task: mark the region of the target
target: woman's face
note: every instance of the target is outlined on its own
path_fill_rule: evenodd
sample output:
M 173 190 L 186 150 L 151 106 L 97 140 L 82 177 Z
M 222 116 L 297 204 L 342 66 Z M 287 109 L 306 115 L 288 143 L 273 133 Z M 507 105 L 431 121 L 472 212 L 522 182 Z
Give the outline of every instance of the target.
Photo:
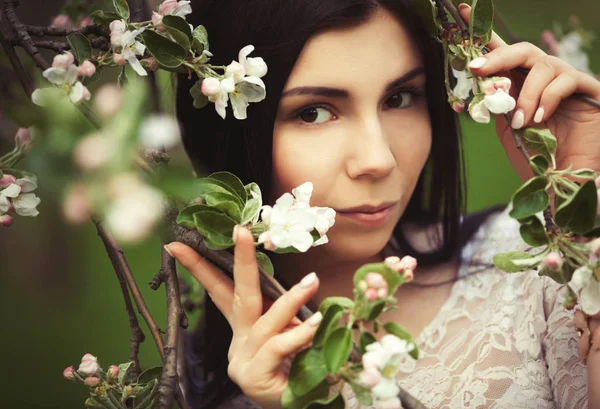
M 431 147 L 431 128 L 425 93 L 425 78 L 423 62 L 407 31 L 388 11 L 380 10 L 361 26 L 324 32 L 313 37 L 307 42 L 284 88 L 274 126 L 273 145 L 273 185 L 274 199 L 307 181 L 313 182 L 314 188 L 311 205 L 332 207 L 337 213 L 335 226 L 327 233 L 331 242 L 322 249 L 336 259 L 358 260 L 376 255 L 387 243 L 412 194 Z

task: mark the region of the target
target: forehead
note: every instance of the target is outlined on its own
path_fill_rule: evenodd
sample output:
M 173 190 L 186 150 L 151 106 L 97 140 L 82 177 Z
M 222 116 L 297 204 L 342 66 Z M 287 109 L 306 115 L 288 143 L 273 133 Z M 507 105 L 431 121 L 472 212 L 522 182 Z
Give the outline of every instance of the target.
M 337 87 L 351 89 L 363 86 L 387 83 L 421 64 L 420 54 L 406 30 L 390 12 L 379 9 L 363 24 L 352 27 L 327 31 L 317 34 L 307 41 L 294 67 L 286 85 L 286 89 L 304 85 Z

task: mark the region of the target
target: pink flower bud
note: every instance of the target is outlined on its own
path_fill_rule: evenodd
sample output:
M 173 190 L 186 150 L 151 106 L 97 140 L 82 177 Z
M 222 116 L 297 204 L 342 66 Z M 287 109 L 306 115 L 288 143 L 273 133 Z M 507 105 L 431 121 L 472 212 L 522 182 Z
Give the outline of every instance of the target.
M 159 69 L 159 65 L 157 60 L 153 57 L 147 57 L 149 58 L 145 58 L 140 61 L 142 66 L 146 69 L 150 71 L 156 71 Z
M 164 17 L 160 14 L 156 12 L 153 12 L 152 17 L 152 22 L 155 28 L 160 31 L 164 32 L 167 30 L 166 29 L 162 23 L 162 18 Z
M 83 376 L 89 377 L 93 377 L 98 374 L 100 367 L 96 357 L 89 353 L 87 353 L 82 357 L 80 365 L 77 372 Z
M 258 239 L 258 243 L 263 244 L 263 245 L 266 250 L 273 251 L 277 249 L 277 247 L 272 241 L 271 236 L 271 232 L 267 231 L 262 233 L 261 234 Z
M 107 374 L 107 376 L 111 379 L 117 380 L 118 378 L 119 371 L 119 367 L 115 365 L 111 365 L 108 369 Z
M 114 84 L 109 84 L 101 86 L 97 91 L 93 102 L 94 108 L 99 115 L 104 118 L 109 118 L 115 115 L 121 107 L 123 97 L 121 88 Z
M 377 369 L 373 368 L 369 368 L 362 371 L 359 376 L 359 381 L 364 387 L 371 388 L 378 384 L 381 379 L 381 374 Z
M 31 142 L 31 134 L 29 129 L 27 128 L 19 128 L 15 136 L 15 141 L 17 146 L 28 147 L 30 147 L 29 146 Z
M 76 379 L 76 371 L 73 365 L 69 367 L 65 368 L 63 372 L 63 377 L 68 380 L 72 380 Z
M 357 288 L 361 293 L 362 293 L 366 292 L 368 288 L 368 285 L 366 281 L 364 280 L 362 280 L 358 283 Z
M 496 92 L 496 88 L 493 81 L 491 79 L 482 80 L 479 84 L 481 90 L 484 94 L 489 95 L 493 94 Z
M 379 288 L 377 291 L 377 296 L 379 299 L 383 299 L 387 298 L 388 294 L 388 288 L 384 288 Z
M 92 388 L 96 387 L 97 386 L 102 382 L 100 378 L 91 376 L 87 376 L 89 377 L 86 377 L 84 383 L 88 386 Z
M 120 32 L 122 33 L 126 31 L 127 27 L 127 23 L 123 20 L 114 20 L 109 24 L 109 28 L 111 32 L 111 33 L 116 32 Z
M 81 20 L 78 25 L 79 28 L 83 28 L 88 26 L 92 24 L 92 20 L 91 17 L 87 16 L 89 17 L 85 17 L 82 19 Z
M 178 0 L 165 0 L 160 4 L 158 13 L 162 15 L 166 15 L 171 13 L 175 10 L 177 6 Z
M 414 257 L 408 256 L 404 256 L 401 261 L 404 267 L 404 269 L 408 269 L 414 271 L 417 267 L 417 261 Z
M 395 256 L 389 256 L 391 257 L 387 257 L 384 261 L 385 264 L 392 269 L 393 269 L 400 260 L 400 258 Z
M 97 133 L 84 137 L 76 146 L 73 152 L 73 157 L 75 164 L 85 171 L 93 171 L 98 169 L 108 163 L 112 150 L 111 142 L 103 135 Z
M 127 62 L 122 56 L 122 55 L 117 53 L 113 53 L 113 59 L 115 63 L 116 64 L 120 66 L 125 66 Z
M 60 68 L 66 70 L 68 70 L 69 66 L 74 64 L 74 57 L 72 53 L 68 51 L 65 52 L 54 56 L 52 66 L 54 68 Z
M 381 288 L 386 284 L 386 282 L 381 274 L 372 272 L 366 275 L 365 280 L 367 283 L 369 287 L 374 288 L 376 289 Z
M 541 40 L 545 47 L 548 53 L 555 56 L 558 52 L 560 47 L 560 43 L 556 38 L 551 30 L 545 30 L 541 35 Z
M 6 188 L 7 187 L 12 184 L 16 183 L 16 179 L 17 180 L 15 176 L 8 174 L 4 174 L 0 180 L 0 189 Z
M 123 34 L 123 32 L 119 31 L 113 31 L 115 32 L 111 32 L 110 37 L 111 46 L 116 49 L 121 47 L 122 46 L 121 42 L 121 38 Z
M 378 297 L 377 289 L 371 287 L 370 289 L 369 287 L 365 293 L 365 298 L 369 301 L 375 301 Z
M 6 214 L 0 216 L 0 225 L 4 226 L 5 227 L 10 227 L 13 223 L 15 218 L 10 215 Z
M 413 270 L 407 269 L 405 269 L 403 275 L 404 279 L 407 283 L 412 281 L 414 277 L 414 275 Z
M 561 257 L 559 253 L 555 252 L 550 252 L 545 258 L 543 262 L 546 266 L 554 270 L 556 270 L 560 269 L 563 263 L 562 257 Z
M 93 63 L 88 60 L 85 60 L 78 68 L 78 72 L 79 76 L 90 77 L 96 72 L 96 67 Z
M 201 91 L 204 95 L 209 96 L 213 96 L 219 93 L 221 89 L 221 85 L 219 80 L 216 78 L 210 77 L 212 78 L 205 78 L 202 82 Z
M 87 221 L 91 213 L 91 204 L 88 198 L 85 186 L 81 183 L 77 183 L 69 189 L 63 203 L 63 214 L 66 220 L 70 223 L 77 224 L 81 224 Z
M 498 77 L 494 78 L 494 85 L 497 90 L 503 90 L 508 93 L 510 90 L 512 83 L 510 79 L 506 77 Z
M 451 103 L 451 105 L 452 109 L 456 112 L 459 113 L 463 112 L 465 108 L 465 104 L 464 101 L 456 100 Z
M 72 23 L 70 19 L 67 15 L 63 14 L 58 14 L 53 20 L 50 27 L 54 28 L 63 29 L 71 29 L 72 27 Z

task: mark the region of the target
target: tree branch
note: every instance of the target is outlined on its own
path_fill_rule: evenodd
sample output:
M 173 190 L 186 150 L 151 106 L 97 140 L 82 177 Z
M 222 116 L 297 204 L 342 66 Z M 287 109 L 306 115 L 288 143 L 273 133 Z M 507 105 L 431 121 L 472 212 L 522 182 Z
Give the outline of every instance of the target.
M 13 46 L 11 45 L 5 28 L 0 20 L 0 43 L 3 49 L 4 49 L 14 71 L 28 97 L 30 97 L 34 90 L 35 89 L 33 80 L 26 69 L 23 66 Z
M 101 37 L 110 38 L 110 32 L 101 26 L 93 24 L 77 30 L 71 29 L 58 28 L 38 26 L 29 25 L 23 24 L 22 26 L 27 33 L 32 36 L 37 37 L 51 36 L 58 37 L 66 37 L 66 36 L 78 33 L 85 35 L 94 34 Z
M 458 10 L 453 4 L 452 0 L 436 0 L 437 2 L 441 2 L 443 5 L 450 13 L 458 25 L 461 31 L 463 40 L 470 40 L 470 32 L 469 27 L 463 19 Z
M 15 8 L 19 5 L 19 0 L 4 0 L 4 12 L 7 19 L 15 32 L 15 34 L 19 43 L 32 58 L 41 70 L 49 68 L 48 62 L 44 59 L 35 46 L 25 27 L 17 17 Z

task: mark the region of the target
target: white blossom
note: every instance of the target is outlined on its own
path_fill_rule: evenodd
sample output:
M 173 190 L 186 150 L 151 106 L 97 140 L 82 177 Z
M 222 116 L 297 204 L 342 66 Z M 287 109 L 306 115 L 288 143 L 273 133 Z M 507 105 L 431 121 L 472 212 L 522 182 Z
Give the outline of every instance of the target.
M 172 15 L 180 17 L 185 18 L 185 16 L 192 13 L 191 5 L 189 4 L 192 2 L 181 0 L 182 1 L 172 0 L 165 0 L 160 5 L 157 12 L 153 12 L 152 18 L 152 22 L 155 27 L 156 28 L 161 31 L 166 31 L 162 23 L 162 18 L 166 15 Z
M 477 122 L 486 124 L 490 122 L 491 118 L 490 112 L 482 100 L 475 103 L 471 103 L 469 107 L 469 113 L 473 120 Z
M 80 375 L 85 377 L 92 376 L 98 374 L 100 367 L 97 358 L 90 353 L 84 355 L 77 371 Z
M 25 216 L 34 217 L 40 213 L 36 208 L 42 200 L 31 192 L 37 188 L 37 184 L 35 179 L 30 177 L 24 177 L 0 191 L 0 215 L 8 212 L 12 205 L 16 213 L 21 216 Z
M 144 27 L 133 31 L 129 30 L 124 32 L 120 38 L 120 43 L 122 50 L 119 55 L 126 61 L 127 61 L 137 74 L 141 76 L 146 76 L 147 73 L 136 56 L 143 56 L 147 47 L 135 38 L 144 31 Z
M 43 88 L 34 90 L 31 97 L 33 102 L 38 105 L 43 106 L 54 103 L 57 97 L 64 95 L 68 95 L 72 103 L 77 104 L 90 99 L 91 95 L 89 91 L 77 78 L 81 75 L 79 68 L 73 64 L 74 59 L 71 53 L 66 53 L 55 56 L 52 67 L 45 70 L 42 74 L 46 79 L 58 87 Z
M 498 89 L 495 93 L 485 96 L 483 102 L 489 111 L 496 114 L 502 114 L 507 113 L 513 110 L 516 106 L 516 102 L 514 98 L 508 93 L 502 89 Z
M 583 312 L 589 315 L 594 315 L 600 312 L 600 281 L 598 281 L 593 272 L 588 266 L 582 266 L 575 271 L 568 285 L 573 291 L 579 295 L 579 300 Z
M 579 71 L 592 75 L 593 74 L 589 66 L 589 56 L 582 50 L 583 42 L 583 38 L 578 31 L 573 31 L 562 38 L 558 45 L 556 56 L 570 64 Z
M 171 148 L 175 146 L 180 142 L 181 138 L 179 125 L 173 117 L 166 115 L 149 115 L 142 123 L 140 127 L 138 138 L 141 144 L 150 148 Z
M 473 88 L 474 80 L 471 73 L 467 70 L 459 71 L 452 69 L 453 74 L 457 81 L 452 93 L 462 100 L 468 99 Z

